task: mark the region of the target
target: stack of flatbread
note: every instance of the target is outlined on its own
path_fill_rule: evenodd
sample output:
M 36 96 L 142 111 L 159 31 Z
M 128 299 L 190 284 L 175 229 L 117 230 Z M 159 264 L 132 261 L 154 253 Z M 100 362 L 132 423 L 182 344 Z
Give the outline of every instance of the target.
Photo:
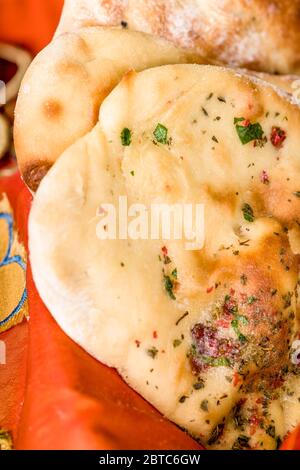
M 294 74 L 300 70 L 299 25 L 300 1 L 174 1 L 67 1 L 58 33 L 52 43 L 36 58 L 23 81 L 16 109 L 15 141 L 20 169 L 27 184 L 35 194 L 30 220 L 30 256 L 34 278 L 41 297 L 64 332 L 98 360 L 117 369 L 126 382 L 166 416 L 211 449 L 275 449 L 300 422 L 300 393 L 298 288 L 300 243 L 300 112 L 296 99 L 298 78 L 271 74 L 275 72 Z M 163 230 L 153 238 L 148 213 L 154 207 L 202 207 L 202 244 L 192 246 L 187 232 L 181 237 L 168 237 Z M 124 202 L 130 230 L 123 232 Z M 197 227 L 200 211 L 191 214 L 192 226 Z M 115 214 L 116 227 L 110 226 Z

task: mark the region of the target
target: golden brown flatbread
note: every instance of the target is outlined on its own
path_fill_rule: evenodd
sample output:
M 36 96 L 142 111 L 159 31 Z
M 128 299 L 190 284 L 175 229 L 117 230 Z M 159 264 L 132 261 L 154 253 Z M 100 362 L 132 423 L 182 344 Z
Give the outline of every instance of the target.
M 196 62 L 201 63 L 203 59 L 188 51 L 184 51 L 162 40 L 145 34 L 132 31 L 123 31 L 119 29 L 95 27 L 81 30 L 77 32 L 63 35 L 55 40 L 43 51 L 39 54 L 30 67 L 23 81 L 16 106 L 14 138 L 19 167 L 25 181 L 32 191 L 36 190 L 40 181 L 63 151 L 80 137 L 90 131 L 97 122 L 100 104 L 127 71 L 133 69 L 140 71 L 154 66 L 166 64 Z
M 122 25 L 131 29 L 142 31 L 164 38 L 181 47 L 193 49 L 208 60 L 216 60 L 232 66 L 244 67 L 265 72 L 287 74 L 300 72 L 300 0 L 164 0 L 66 0 L 63 14 L 58 30 L 58 34 L 64 31 L 72 31 L 78 27 L 92 25 Z
M 300 109 L 288 97 L 265 82 L 218 67 L 195 65 L 171 65 L 127 75 L 102 104 L 98 123 L 92 131 L 68 149 L 56 163 L 42 182 L 34 200 L 29 223 L 31 260 L 34 278 L 41 297 L 63 330 L 98 360 L 116 369 L 129 384 L 166 416 L 211 449 L 276 449 L 286 434 L 300 422 L 300 368 L 295 362 L 295 341 L 299 334 L 299 315 L 297 309 L 297 291 L 300 245 L 299 220 L 300 206 Z M 143 239 L 143 227 L 152 204 L 200 204 L 204 204 L 205 241 L 202 249 L 187 250 L 186 238 L 150 237 L 149 225 Z M 117 236 L 106 219 L 109 203 L 117 209 L 124 195 L 128 204 L 129 233 L 139 236 Z

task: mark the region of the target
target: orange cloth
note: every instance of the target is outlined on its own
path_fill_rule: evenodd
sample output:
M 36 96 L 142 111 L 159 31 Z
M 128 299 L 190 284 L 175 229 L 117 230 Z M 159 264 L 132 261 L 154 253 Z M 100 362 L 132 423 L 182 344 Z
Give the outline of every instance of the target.
M 58 23 L 63 3 L 63 0 L 0 0 L 0 41 L 14 43 L 12 44 L 23 46 L 32 52 L 37 53 L 49 42 Z
M 7 347 L 7 366 L 0 366 L 0 426 L 12 431 L 16 448 L 21 449 L 184 449 L 199 450 L 199 445 L 182 431 L 163 417 L 137 394 L 124 383 L 115 371 L 104 366 L 93 359 L 66 336 L 56 324 L 38 296 L 29 269 L 28 274 L 28 283 L 30 322 L 26 322 L 0 336 L 0 340 L 5 340 Z M 0 0 L 0 39 L 27 46 L 31 51 L 36 52 L 49 41 L 59 17 L 62 0 Z M 0 178 L 0 190 L 7 193 L 14 210 L 16 220 L 22 241 L 27 244 L 27 219 L 31 201 L 31 197 L 18 175 L 8 178 Z M 300 438 L 295 433 L 285 444 L 286 448 L 300 448 Z M 24 407 L 20 409 L 24 398 Z

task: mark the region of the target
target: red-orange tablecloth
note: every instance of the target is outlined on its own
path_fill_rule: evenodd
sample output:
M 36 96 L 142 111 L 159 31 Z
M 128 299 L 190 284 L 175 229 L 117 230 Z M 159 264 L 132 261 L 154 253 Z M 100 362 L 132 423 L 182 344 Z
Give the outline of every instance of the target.
M 34 286 L 29 267 L 28 272 L 28 285 L 30 320 L 1 335 L 0 339 L 6 342 L 7 350 L 7 366 L 0 366 L 0 427 L 12 431 L 16 449 L 189 449 L 193 450 L 200 449 L 199 445 L 182 431 L 164 418 L 121 380 L 116 372 L 102 365 L 93 359 L 66 337 L 54 321 L 40 299 Z M 41 49 L 50 40 L 58 20 L 63 0 L 0 0 L 0 40 L 22 45 L 26 47 L 34 53 Z M 0 178 L 0 192 L 6 192 L 14 209 L 16 222 L 22 239 L 27 245 L 27 220 L 32 198 L 17 174 L 9 178 Z M 286 444 L 287 448 L 300 448 L 300 435 L 293 434 Z

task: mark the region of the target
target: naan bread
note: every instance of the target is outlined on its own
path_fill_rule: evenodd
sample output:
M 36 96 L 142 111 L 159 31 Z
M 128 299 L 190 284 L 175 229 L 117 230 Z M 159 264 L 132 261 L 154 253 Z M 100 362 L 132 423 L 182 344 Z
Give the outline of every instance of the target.
M 20 170 L 26 183 L 31 190 L 35 191 L 43 177 L 62 152 L 70 145 L 93 128 L 97 121 L 100 104 L 127 71 L 133 69 L 140 71 L 157 65 L 193 62 L 202 63 L 201 58 L 190 52 L 181 50 L 163 40 L 157 39 L 145 34 L 113 28 L 96 27 L 81 30 L 76 33 L 65 34 L 55 40 L 39 54 L 30 67 L 23 81 L 16 108 L 15 133 L 15 144 Z
M 91 132 L 68 149 L 56 163 L 42 182 L 34 200 L 29 223 L 31 260 L 34 278 L 41 297 L 63 330 L 98 360 L 117 369 L 129 384 L 166 416 L 210 448 L 235 449 L 275 449 L 288 431 L 300 423 L 300 370 L 290 359 L 293 341 L 299 334 L 297 310 L 297 288 L 300 246 L 299 228 L 300 198 L 300 109 L 266 84 L 224 69 L 211 66 L 174 65 L 155 68 L 141 73 L 129 72 L 101 106 L 99 122 Z M 118 207 L 120 196 L 128 196 L 128 206 L 138 202 L 149 208 L 152 203 L 203 203 L 205 207 L 205 244 L 203 250 L 187 251 L 184 240 L 100 240 L 97 235 L 105 211 L 102 205 L 111 203 Z
M 63 15 L 58 30 L 58 34 L 64 31 L 72 31 L 80 26 L 95 25 L 123 25 L 135 30 L 142 31 L 165 38 L 180 46 L 196 50 L 202 56 L 211 59 L 220 61 L 233 66 L 245 67 L 266 72 L 287 74 L 300 72 L 300 0 L 154 0 L 66 0 Z

